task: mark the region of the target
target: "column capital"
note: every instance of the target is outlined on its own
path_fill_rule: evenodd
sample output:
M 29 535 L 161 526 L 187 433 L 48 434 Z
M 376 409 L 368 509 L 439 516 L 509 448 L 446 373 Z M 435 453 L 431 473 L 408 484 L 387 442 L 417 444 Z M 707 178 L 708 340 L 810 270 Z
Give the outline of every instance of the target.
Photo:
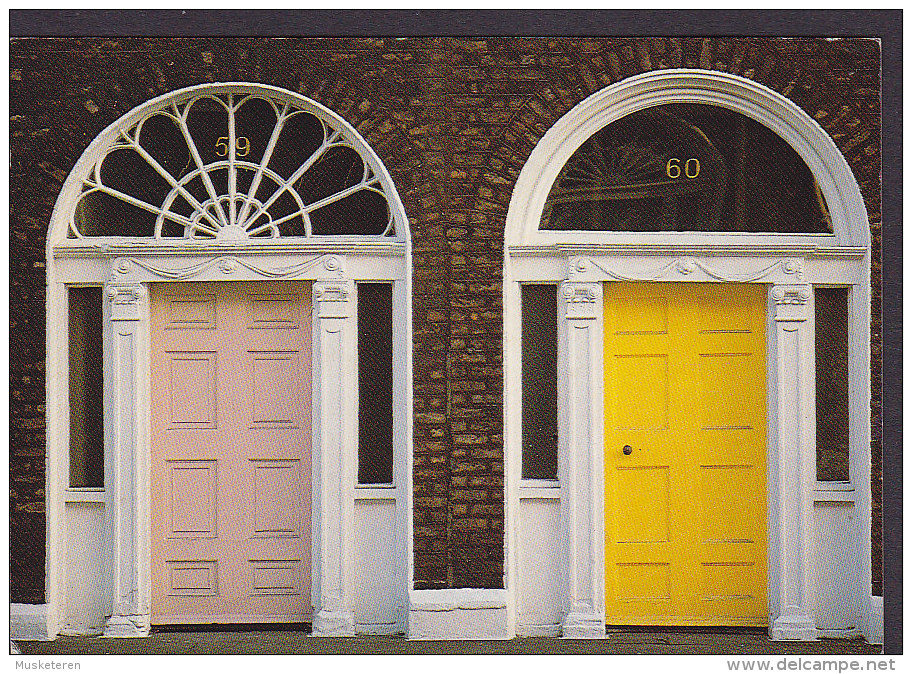
M 775 304 L 775 321 L 780 322 L 798 322 L 808 320 L 808 307 L 812 292 L 811 286 L 807 284 L 778 284 L 773 286 L 771 296 Z
M 313 287 L 313 294 L 318 318 L 346 318 L 352 315 L 352 298 L 354 290 L 354 282 L 350 280 L 338 279 L 340 280 L 325 280 L 315 281 Z
M 588 320 L 595 319 L 598 314 L 596 306 L 602 296 L 602 287 L 600 282 L 563 281 L 561 285 L 561 296 L 565 303 L 565 315 L 568 320 Z
M 136 321 L 140 320 L 142 305 L 148 293 L 143 285 L 135 282 L 129 283 L 114 282 L 106 284 L 106 295 L 111 304 L 111 320 L 128 320 Z

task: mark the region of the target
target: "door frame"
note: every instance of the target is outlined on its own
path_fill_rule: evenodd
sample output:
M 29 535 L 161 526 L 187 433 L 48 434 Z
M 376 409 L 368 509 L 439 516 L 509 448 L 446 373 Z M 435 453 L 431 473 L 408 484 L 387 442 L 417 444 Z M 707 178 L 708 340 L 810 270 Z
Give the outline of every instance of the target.
M 788 99 L 750 80 L 720 72 L 693 70 L 650 71 L 595 92 L 560 119 L 537 144 L 519 176 L 507 216 L 504 297 L 506 495 L 507 585 L 518 633 L 601 639 L 605 635 L 604 576 L 602 284 L 615 281 L 733 283 L 763 283 L 767 288 L 767 522 L 769 634 L 775 639 L 815 639 L 823 632 L 818 626 L 832 608 L 819 605 L 817 587 L 816 505 L 828 503 L 852 504 L 855 514 L 849 554 L 859 568 L 848 589 L 856 633 L 876 641 L 878 629 L 871 600 L 870 545 L 870 230 L 860 191 L 843 156 L 818 124 Z M 538 226 L 547 196 L 562 166 L 592 134 L 618 118 L 653 105 L 684 102 L 717 105 L 745 114 L 775 131 L 799 153 L 815 176 L 833 219 L 833 234 L 744 234 L 581 232 L 539 231 Z M 552 283 L 558 285 L 558 480 L 552 481 L 522 480 L 521 283 Z M 849 389 L 851 481 L 845 483 L 816 481 L 813 286 L 836 285 L 849 288 Z M 524 530 L 525 503 L 559 503 L 559 522 L 552 545 L 568 570 L 560 576 L 532 578 L 520 561 L 530 532 Z M 528 607 L 530 593 L 546 585 L 561 603 L 547 611 Z
M 64 184 L 54 210 L 47 240 L 47 509 L 46 626 L 50 639 L 62 631 L 124 637 L 148 636 L 151 616 L 150 342 L 149 283 L 164 282 L 297 280 L 312 282 L 312 573 L 313 635 L 350 636 L 362 629 L 353 610 L 357 584 L 351 538 L 356 502 L 391 501 L 395 503 L 395 602 L 405 604 L 409 574 L 411 481 L 407 448 L 411 446 L 411 249 L 407 217 L 391 177 L 375 153 L 353 127 L 335 113 L 297 94 L 266 85 L 230 83 L 197 86 L 172 92 L 145 103 L 112 124 L 86 149 Z M 67 238 L 84 177 L 120 134 L 148 115 L 188 96 L 229 93 L 269 96 L 294 103 L 340 131 L 376 175 L 389 205 L 396 236 L 321 236 L 251 240 L 237 242 L 93 237 Z M 357 358 L 357 282 L 391 282 L 393 289 L 393 484 L 387 487 L 358 487 L 358 370 L 344 365 Z M 79 284 L 103 287 L 104 421 L 104 488 L 69 488 L 68 337 L 60 327 L 68 325 L 68 288 Z M 69 591 L 69 548 L 75 545 L 67 526 L 68 507 L 87 504 L 103 510 L 104 539 L 97 553 L 106 565 L 94 602 L 103 606 L 104 624 L 71 624 L 74 599 Z M 404 618 L 401 609 L 398 625 L 366 625 L 366 630 L 402 630 Z

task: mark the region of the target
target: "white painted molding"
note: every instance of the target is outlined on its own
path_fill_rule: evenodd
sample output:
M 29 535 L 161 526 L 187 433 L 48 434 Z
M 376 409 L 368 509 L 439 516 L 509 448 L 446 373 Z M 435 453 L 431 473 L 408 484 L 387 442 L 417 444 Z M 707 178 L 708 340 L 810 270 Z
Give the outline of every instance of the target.
M 349 280 L 317 281 L 314 285 L 313 373 L 315 384 L 313 391 L 313 535 L 312 566 L 313 636 L 355 636 L 355 622 L 350 603 L 350 579 L 346 564 L 349 558 L 346 532 L 352 519 L 355 452 L 357 448 L 357 369 L 350 366 L 350 354 L 356 353 L 357 331 L 353 282 Z
M 150 528 L 148 500 L 149 472 L 147 449 L 148 402 L 147 379 L 143 375 L 148 363 L 148 292 L 140 283 L 110 283 L 105 287 L 104 334 L 105 406 L 105 526 L 109 536 L 108 549 L 112 551 L 113 613 L 106 621 L 103 635 L 111 637 L 139 637 L 149 635 L 151 614 L 151 586 L 149 534 Z
M 513 638 L 515 631 L 511 623 L 508 608 L 508 591 L 500 589 L 447 589 L 443 590 L 410 590 L 409 598 L 408 638 L 412 640 L 500 640 Z
M 111 281 L 191 281 L 264 280 L 286 280 L 300 278 L 310 278 L 315 275 L 321 275 L 332 278 L 341 278 L 345 267 L 345 257 L 336 255 L 325 255 L 315 256 L 288 265 L 276 266 L 268 266 L 234 255 L 224 255 L 197 262 L 192 261 L 181 266 L 152 264 L 140 258 L 128 257 L 116 258 L 112 263 Z
M 48 629 L 49 622 L 48 618 L 49 610 L 48 604 L 32 604 L 10 603 L 10 639 L 18 641 L 46 641 L 53 640 L 57 634 Z
M 604 448 L 603 443 L 602 319 L 603 309 L 601 283 L 565 281 L 560 286 L 558 338 L 559 456 L 559 481 L 569 498 L 561 498 L 560 535 L 569 553 L 569 610 L 562 623 L 563 638 L 605 638 L 604 585 L 603 469 Z
M 98 241 L 88 239 L 64 241 L 54 247 L 53 254 L 57 259 L 76 258 L 154 257 L 172 258 L 177 257 L 216 257 L 228 254 L 254 258 L 262 257 L 291 256 L 298 258 L 331 254 L 342 255 L 403 256 L 406 251 L 406 243 L 371 236 L 341 236 L 337 237 L 315 237 L 308 239 L 269 239 L 264 242 L 242 242 L 236 243 L 191 241 L 184 243 L 175 243 L 120 237 L 107 237 Z
M 868 249 L 863 246 L 837 246 L 835 237 L 831 235 L 798 235 L 794 234 L 768 235 L 737 233 L 723 234 L 689 233 L 646 235 L 647 234 L 613 233 L 605 241 L 591 242 L 573 242 L 562 238 L 548 244 L 518 244 L 509 246 L 511 259 L 580 256 L 637 257 L 671 256 L 714 257 L 812 257 L 824 259 L 841 258 L 864 258 Z
M 803 261 L 799 258 L 788 257 L 780 259 L 762 257 L 746 258 L 742 257 L 708 258 L 689 256 L 622 257 L 618 256 L 603 256 L 571 256 L 569 260 L 568 279 L 584 281 L 630 281 L 667 282 L 690 281 L 753 283 L 794 283 L 803 281 Z
M 561 169 L 577 149 L 591 136 L 606 125 L 638 110 L 668 103 L 699 103 L 727 108 L 745 115 L 768 127 L 790 144 L 806 163 L 814 175 L 826 201 L 839 245 L 866 246 L 870 244 L 870 231 L 861 194 L 848 165 L 833 141 L 813 119 L 787 98 L 751 80 L 722 72 L 687 69 L 653 71 L 623 80 L 594 93 L 567 113 L 551 127 L 536 146 L 522 169 L 512 196 L 507 218 L 507 245 L 552 244 L 574 240 L 593 243 L 617 239 L 600 233 L 539 232 L 538 228 L 546 199 Z M 649 235 L 629 235 L 629 240 L 649 240 Z
M 864 625 L 864 636 L 870 643 L 877 644 L 884 644 L 884 618 L 883 597 L 872 595 L 870 599 L 871 610 L 869 623 Z

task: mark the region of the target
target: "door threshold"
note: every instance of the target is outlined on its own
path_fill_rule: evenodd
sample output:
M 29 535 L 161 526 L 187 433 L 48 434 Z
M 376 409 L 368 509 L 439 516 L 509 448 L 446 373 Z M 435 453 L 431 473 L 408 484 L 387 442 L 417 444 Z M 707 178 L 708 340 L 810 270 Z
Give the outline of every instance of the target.
M 310 633 L 312 629 L 312 624 L 301 622 L 293 623 L 272 622 L 268 623 L 206 623 L 184 624 L 168 624 L 152 625 L 151 629 L 152 633 L 179 633 L 202 632 L 254 632 L 281 631 Z
M 742 634 L 753 634 L 766 635 L 769 628 L 760 626 L 699 626 L 667 625 L 606 625 L 606 633 L 611 634 L 636 633 L 641 634 L 674 632 L 678 633 L 701 634 L 729 634 L 733 635 Z

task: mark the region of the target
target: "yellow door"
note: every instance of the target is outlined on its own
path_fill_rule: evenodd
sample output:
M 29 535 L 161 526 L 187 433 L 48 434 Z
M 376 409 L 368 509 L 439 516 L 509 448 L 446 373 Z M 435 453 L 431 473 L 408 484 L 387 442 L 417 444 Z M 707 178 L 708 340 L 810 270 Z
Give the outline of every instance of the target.
M 767 622 L 766 569 L 765 287 L 760 285 L 709 283 L 607 283 L 605 287 L 605 450 L 606 624 L 649 625 L 761 625 Z

